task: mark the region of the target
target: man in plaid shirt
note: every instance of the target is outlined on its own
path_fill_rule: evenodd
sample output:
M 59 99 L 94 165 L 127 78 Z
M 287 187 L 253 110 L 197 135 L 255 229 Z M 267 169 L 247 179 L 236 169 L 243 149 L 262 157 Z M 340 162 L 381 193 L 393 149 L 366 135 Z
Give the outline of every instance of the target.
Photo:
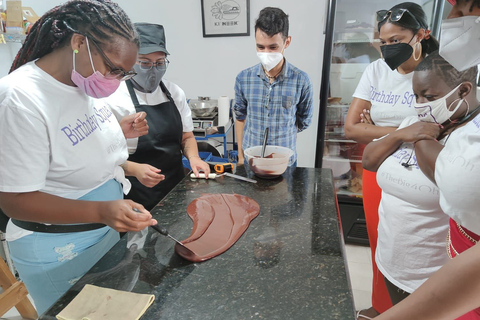
M 236 77 L 235 90 L 235 104 L 234 109 L 236 117 L 235 128 L 238 144 L 238 164 L 243 164 L 244 160 L 243 150 L 253 146 L 262 145 L 265 128 L 269 128 L 268 144 L 288 147 L 294 151 L 294 155 L 290 160 L 289 165 L 296 164 L 297 157 L 296 148 L 296 141 L 297 133 L 303 131 L 310 125 L 313 112 L 313 94 L 312 85 L 307 74 L 286 61 L 283 55 L 284 51 L 290 44 L 292 38 L 288 34 L 289 25 L 288 16 L 279 8 L 268 7 L 261 10 L 255 25 L 255 34 L 257 53 L 261 63 L 240 72 Z

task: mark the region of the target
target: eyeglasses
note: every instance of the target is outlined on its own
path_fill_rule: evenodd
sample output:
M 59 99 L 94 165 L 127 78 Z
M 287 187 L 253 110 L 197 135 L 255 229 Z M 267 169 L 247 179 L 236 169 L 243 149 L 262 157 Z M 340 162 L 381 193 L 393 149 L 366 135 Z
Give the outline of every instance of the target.
M 158 69 L 165 69 L 168 67 L 169 61 L 168 59 L 166 59 L 159 61 L 155 62 L 138 60 L 137 62 L 142 70 L 149 70 L 154 67 Z
M 134 70 L 129 71 L 125 71 L 123 68 L 117 67 L 111 62 L 103 51 L 97 43 L 91 38 L 88 39 L 95 45 L 95 46 L 97 50 L 100 54 L 108 66 L 110 70 L 106 75 L 105 73 L 105 78 L 112 79 L 116 79 L 120 81 L 124 81 L 130 79 L 136 75 L 137 74 Z
M 390 21 L 396 22 L 400 21 L 405 13 L 409 14 L 415 21 L 420 27 L 421 25 L 416 18 L 408 9 L 398 8 L 397 9 L 389 10 L 380 10 L 376 12 L 376 14 L 377 22 L 381 22 L 388 18 L 390 15 Z

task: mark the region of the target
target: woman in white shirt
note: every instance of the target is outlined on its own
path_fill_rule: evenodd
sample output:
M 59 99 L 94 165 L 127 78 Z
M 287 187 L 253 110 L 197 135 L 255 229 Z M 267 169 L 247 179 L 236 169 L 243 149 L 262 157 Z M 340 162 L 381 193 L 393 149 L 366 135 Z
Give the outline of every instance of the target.
M 392 299 L 398 290 L 413 292 L 447 261 L 447 252 L 444 247 L 448 228 L 448 217 L 443 212 L 445 205 L 440 206 L 442 199 L 442 191 L 422 173 L 417 163 L 415 143 L 420 140 L 438 140 L 438 144 L 451 143 L 449 136 L 444 133 L 440 134 L 440 126 L 444 127 L 443 132 L 453 125 L 466 121 L 475 115 L 478 110 L 471 110 L 469 106 L 476 101 L 472 89 L 476 76 L 476 69 L 472 68 L 464 72 L 458 72 L 435 52 L 428 56 L 418 65 L 413 78 L 414 90 L 417 102 L 415 108 L 418 116 L 406 118 L 396 131 L 369 144 L 365 150 L 363 162 L 366 168 L 377 172 L 377 179 L 382 189 L 382 198 L 379 209 L 380 216 L 378 245 L 376 254 L 377 264 L 387 280 L 396 286 Z M 457 190 L 455 198 L 463 202 L 467 201 L 459 195 Z M 456 178 L 449 176 L 450 183 Z
M 480 230 L 478 211 L 478 170 L 473 170 L 479 163 L 479 121 L 479 102 L 475 93 L 477 79 L 473 79 L 470 84 L 463 82 L 457 91 L 471 90 L 463 102 L 468 101 L 470 112 L 457 122 L 444 129 L 442 133 L 448 137 L 444 147 L 433 140 L 420 141 L 416 143 L 417 159 L 423 171 L 431 180 L 436 182 L 441 192 L 441 206 L 452 219 L 450 225 L 450 235 L 447 242 L 448 253 L 454 257 L 409 297 L 379 317 L 380 320 L 398 320 L 402 319 L 425 320 L 480 319 L 480 299 L 480 278 L 478 274 L 478 265 L 480 265 L 480 247 L 477 243 Z M 480 26 L 480 0 L 457 0 L 448 19 L 442 23 L 442 37 L 445 41 L 440 50 L 440 54 L 449 62 L 461 70 L 468 70 L 469 66 L 476 68 L 476 61 L 480 60 L 480 42 L 478 38 Z M 443 94 L 455 87 L 454 83 L 447 88 L 438 79 L 449 77 L 448 73 L 459 73 L 451 65 L 445 64 L 436 72 L 444 72 L 443 77 L 431 77 L 429 87 L 443 89 Z M 446 104 L 447 108 L 452 103 L 451 99 Z M 438 96 L 442 95 L 439 91 Z
M 157 176 L 163 179 L 158 185 L 151 187 L 145 186 L 135 177 L 129 177 L 133 188 L 126 197 L 142 204 L 147 210 L 151 210 L 159 202 L 184 178 L 183 155 L 187 158 L 194 173 L 198 175 L 199 171 L 205 172 L 207 176 L 210 171 L 209 165 L 200 159 L 196 140 L 193 133 L 193 123 L 190 110 L 186 100 L 184 91 L 177 85 L 163 78 L 168 66 L 165 31 L 162 25 L 147 23 L 134 23 L 140 38 L 140 47 L 138 57 L 134 69 L 137 73 L 132 79 L 125 82 L 120 87 L 108 100 L 113 112 L 119 119 L 136 112 L 146 112 L 149 125 L 149 134 L 136 139 L 127 140 L 130 155 L 128 160 L 148 164 L 151 169 L 148 174 L 153 177 Z
M 365 71 L 356 90 L 345 121 L 345 132 L 347 137 L 362 144 L 366 144 L 377 138 L 394 131 L 407 116 L 416 115 L 413 108 L 414 97 L 411 85 L 411 79 L 415 68 L 425 55 L 438 49 L 438 42 L 431 36 L 428 27 L 426 14 L 418 4 L 406 2 L 397 5 L 388 10 L 381 10 L 377 12 L 379 36 L 382 43 L 381 50 L 384 59 L 380 59 L 370 64 Z M 367 319 L 375 316 L 391 307 L 391 303 L 383 279 L 375 264 L 375 253 L 377 242 L 378 208 L 381 192 L 376 182 L 376 177 L 374 173 L 363 169 L 363 203 L 373 261 L 372 308 L 359 312 L 358 319 Z M 368 112 L 374 123 L 367 123 L 363 121 Z
M 124 134 L 109 107 L 101 98 L 113 93 L 122 81 L 134 75 L 132 69 L 138 50 L 138 38 L 128 17 L 118 5 L 107 0 L 101 1 L 74 0 L 54 8 L 41 17 L 32 27 L 12 66 L 11 73 L 0 80 L 0 207 L 10 218 L 6 234 L 13 262 L 34 301 L 40 315 L 62 295 L 106 253 L 119 239 L 118 231 L 138 231 L 157 223 L 142 205 L 123 199 L 122 185 L 128 191 L 124 173 L 120 166 L 126 162 L 128 156 Z M 135 130 L 136 122 L 126 124 L 127 131 Z

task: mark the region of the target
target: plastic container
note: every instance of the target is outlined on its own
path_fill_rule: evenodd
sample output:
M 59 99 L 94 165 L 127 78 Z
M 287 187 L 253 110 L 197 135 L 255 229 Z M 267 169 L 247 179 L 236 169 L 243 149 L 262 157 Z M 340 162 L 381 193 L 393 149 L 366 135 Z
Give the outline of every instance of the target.
M 244 150 L 245 159 L 248 163 L 250 168 L 255 174 L 257 176 L 261 178 L 269 178 L 267 179 L 275 178 L 283 174 L 287 168 L 291 157 L 294 153 L 291 149 L 284 147 L 267 145 L 265 151 L 265 158 L 260 158 L 262 146 L 255 146 Z

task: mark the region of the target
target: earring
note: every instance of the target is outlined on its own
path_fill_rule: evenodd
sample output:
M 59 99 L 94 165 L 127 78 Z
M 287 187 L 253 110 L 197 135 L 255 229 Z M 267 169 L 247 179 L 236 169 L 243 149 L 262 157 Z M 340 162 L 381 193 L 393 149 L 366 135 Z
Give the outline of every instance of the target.
M 415 61 L 418 61 L 420 58 L 422 54 L 422 47 L 420 42 L 417 42 L 414 47 L 413 57 Z M 415 56 L 415 52 L 417 51 L 417 44 L 420 45 L 419 53 L 418 57 Z
M 75 54 L 78 54 L 80 52 L 76 49 L 73 50 Z
M 450 104 L 447 109 L 449 111 L 451 111 L 451 107 L 456 101 L 460 100 L 460 101 L 455 109 L 459 109 L 457 107 L 464 102 L 467 106 L 467 110 L 465 114 L 466 117 L 469 113 L 470 108 L 469 105 L 468 101 L 464 99 L 457 98 L 451 103 Z M 449 119 L 451 121 L 453 121 L 450 116 Z

